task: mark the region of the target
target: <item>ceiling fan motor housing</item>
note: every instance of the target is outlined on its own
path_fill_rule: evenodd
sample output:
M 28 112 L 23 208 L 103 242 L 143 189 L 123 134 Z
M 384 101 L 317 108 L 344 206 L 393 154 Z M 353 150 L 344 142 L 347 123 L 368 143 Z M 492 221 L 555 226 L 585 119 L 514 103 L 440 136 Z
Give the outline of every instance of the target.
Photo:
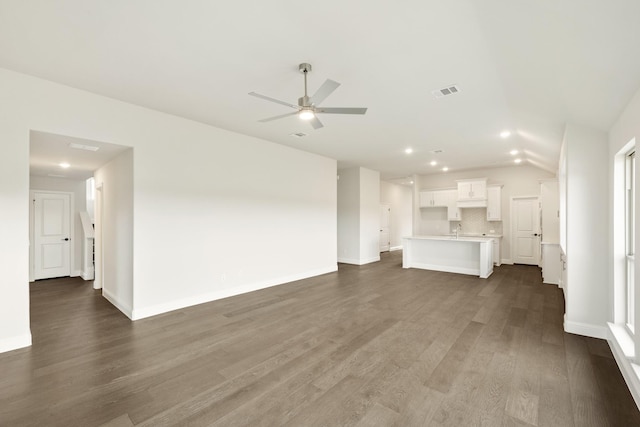
M 305 96 L 298 98 L 298 105 L 302 107 L 310 107 L 311 105 L 310 101 L 310 97 L 305 95 Z
M 307 73 L 312 71 L 312 67 L 311 64 L 307 63 L 302 63 L 300 64 L 299 65 L 299 71 L 303 73 Z

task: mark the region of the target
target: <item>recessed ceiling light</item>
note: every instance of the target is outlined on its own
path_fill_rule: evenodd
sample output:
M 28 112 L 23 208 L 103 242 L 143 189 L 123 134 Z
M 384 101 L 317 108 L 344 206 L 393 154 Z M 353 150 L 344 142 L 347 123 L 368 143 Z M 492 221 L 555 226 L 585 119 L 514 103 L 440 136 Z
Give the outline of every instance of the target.
M 520 152 L 516 149 L 514 149 L 510 151 L 510 154 L 512 155 L 516 155 Z
M 511 134 L 511 132 L 507 130 L 500 132 L 500 137 L 503 138 L 508 138 Z
M 437 165 L 437 161 L 434 160 L 430 162 L 431 167 L 432 166 L 436 166 Z
M 409 147 L 410 148 L 407 148 L 403 151 L 407 154 L 409 154 L 413 153 L 413 149 Z
M 409 181 L 410 184 L 414 184 L 414 181 Z
M 514 161 L 514 163 L 518 164 L 522 162 L 522 159 L 518 158 L 517 157 Z
M 445 167 L 442 168 L 443 173 L 444 172 L 446 172 L 450 169 L 449 168 L 445 166 Z
M 70 164 L 66 162 L 61 162 L 63 163 L 59 163 L 59 166 L 64 169 L 66 169 L 70 167 L 71 166 Z

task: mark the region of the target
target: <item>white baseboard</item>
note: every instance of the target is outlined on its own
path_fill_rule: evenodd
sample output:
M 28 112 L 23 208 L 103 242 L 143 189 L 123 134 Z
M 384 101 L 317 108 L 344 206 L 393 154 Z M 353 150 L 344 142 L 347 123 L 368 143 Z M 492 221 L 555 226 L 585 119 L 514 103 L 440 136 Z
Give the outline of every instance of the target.
M 565 313 L 564 322 L 564 328 L 565 332 L 596 338 L 601 339 L 607 339 L 608 335 L 608 328 L 605 326 L 601 326 L 597 325 L 571 321 L 567 320 Z
M 501 262 L 501 264 L 513 265 L 513 263 L 511 259 L 502 259 Z
M 116 297 L 106 289 L 103 288 L 102 293 L 104 298 L 106 299 L 117 308 L 130 319 L 134 320 L 132 316 L 132 308 L 129 306 L 123 303 Z
M 338 263 L 342 263 L 356 265 L 364 265 L 366 264 L 380 261 L 380 257 L 378 254 L 378 256 L 366 259 L 358 259 L 344 258 L 340 258 L 340 257 L 337 259 Z
M 618 366 L 637 406 L 640 410 L 640 366 L 632 362 L 634 348 L 634 344 L 626 332 L 623 327 L 609 323 L 609 329 L 608 342 Z M 627 350 L 625 352 L 624 346 Z
M 165 303 L 133 310 L 131 320 L 137 320 L 191 306 L 209 302 L 220 299 L 234 296 L 303 279 L 337 271 L 337 265 L 333 265 L 328 267 L 263 281 L 239 286 L 229 289 L 212 292 Z
M 86 281 L 90 281 L 94 280 L 95 274 L 94 275 L 94 270 L 95 269 L 91 268 L 86 271 L 83 271 L 81 275 L 81 278 Z
M 390 247 L 390 251 L 394 251 L 401 250 L 403 249 L 402 245 L 398 246 L 394 246 Z
M 70 277 L 78 277 L 82 275 L 82 271 L 80 270 L 75 270 L 71 272 Z
M 22 348 L 31 346 L 32 342 L 31 332 L 23 335 L 7 338 L 0 340 L 0 353 L 6 352 Z

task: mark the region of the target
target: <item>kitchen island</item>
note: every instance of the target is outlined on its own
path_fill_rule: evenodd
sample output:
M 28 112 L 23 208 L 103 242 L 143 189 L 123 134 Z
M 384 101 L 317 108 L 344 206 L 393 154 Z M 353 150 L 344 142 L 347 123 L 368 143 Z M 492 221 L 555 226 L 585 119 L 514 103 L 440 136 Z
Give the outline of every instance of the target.
M 485 238 L 446 236 L 414 236 L 403 238 L 403 268 L 415 268 L 480 276 L 480 278 L 487 278 L 493 273 L 493 239 Z

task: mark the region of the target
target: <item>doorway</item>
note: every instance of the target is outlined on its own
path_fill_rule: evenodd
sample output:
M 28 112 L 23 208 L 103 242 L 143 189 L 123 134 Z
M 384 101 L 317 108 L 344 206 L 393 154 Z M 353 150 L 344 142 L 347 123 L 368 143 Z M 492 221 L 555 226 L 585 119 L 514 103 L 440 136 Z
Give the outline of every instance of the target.
M 29 277 L 31 281 L 50 277 L 81 276 L 87 285 L 102 289 L 102 295 L 131 318 L 133 287 L 132 273 L 133 257 L 133 151 L 130 147 L 31 130 L 30 135 L 30 187 L 33 193 L 47 193 L 46 197 L 31 197 L 34 209 L 41 217 L 45 211 L 44 222 L 37 226 L 33 216 L 30 228 L 31 242 L 31 260 Z M 47 273 L 35 272 L 35 249 L 41 258 L 37 261 L 44 266 Z M 65 207 L 67 201 L 50 195 L 63 192 L 69 194 L 69 207 Z M 35 243 L 35 239 L 38 233 L 54 240 Z M 68 216 L 72 217 L 66 227 L 61 218 Z M 95 184 L 90 187 L 86 180 L 95 177 Z M 101 190 L 94 196 L 95 186 Z M 96 201 L 100 211 L 94 212 Z M 94 234 L 96 252 L 94 257 Z M 65 226 L 70 235 L 65 235 Z M 69 268 L 62 268 L 68 262 Z M 105 195 L 105 187 L 110 192 Z
M 540 263 L 540 243 L 541 239 L 540 224 L 540 210 L 539 201 L 537 196 L 529 197 L 515 197 L 511 199 L 512 221 L 512 242 L 511 246 L 513 263 L 518 264 L 534 265 L 538 266 Z

